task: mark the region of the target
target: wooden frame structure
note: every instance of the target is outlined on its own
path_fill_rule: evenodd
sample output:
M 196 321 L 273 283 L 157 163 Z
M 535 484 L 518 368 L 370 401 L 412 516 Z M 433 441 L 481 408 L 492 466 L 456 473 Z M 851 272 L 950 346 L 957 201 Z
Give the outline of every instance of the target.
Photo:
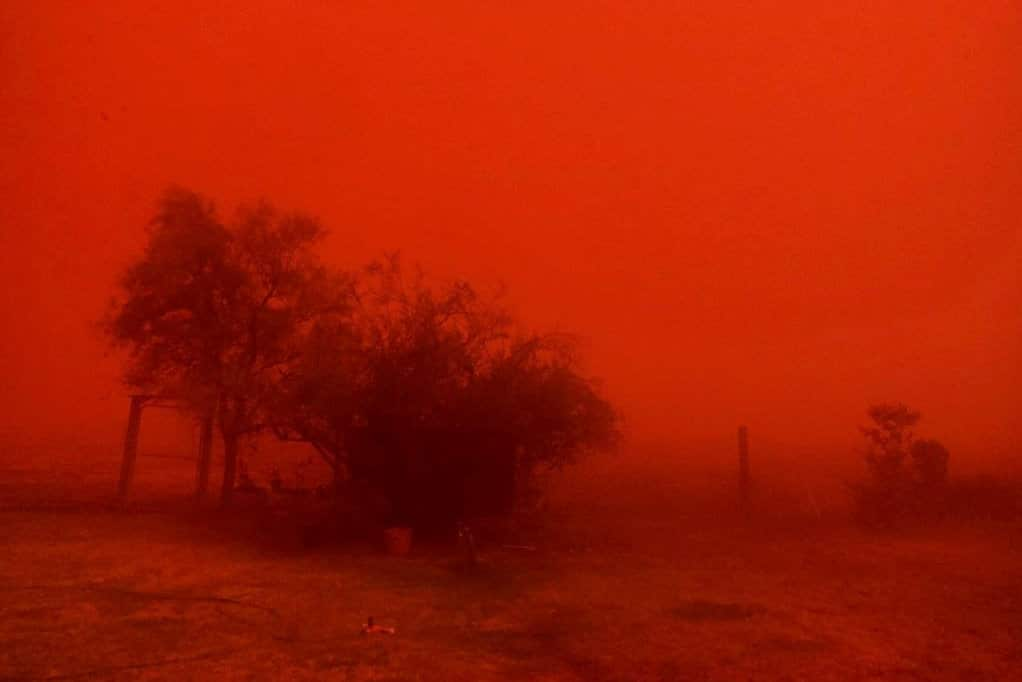
M 123 501 L 127 499 L 134 476 L 136 464 L 143 411 L 145 407 L 181 409 L 180 402 L 171 396 L 135 394 L 131 398 L 125 435 L 118 489 L 118 498 Z M 199 436 L 196 475 L 196 489 L 195 496 L 197 500 L 204 498 L 207 492 L 212 455 L 214 414 L 210 412 L 201 419 Z

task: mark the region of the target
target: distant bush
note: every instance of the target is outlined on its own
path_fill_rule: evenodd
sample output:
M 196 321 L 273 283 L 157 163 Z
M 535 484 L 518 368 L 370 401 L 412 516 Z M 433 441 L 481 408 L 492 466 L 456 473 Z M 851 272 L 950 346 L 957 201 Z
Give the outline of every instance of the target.
M 938 441 L 933 439 L 915 439 L 912 429 L 922 416 L 901 403 L 885 403 L 871 406 L 867 412 L 872 424 L 861 429 L 867 444 L 865 456 L 868 472 L 867 478 L 852 485 L 852 493 L 858 518 L 869 526 L 890 527 L 908 518 L 931 518 L 944 516 L 951 510 L 948 486 L 949 451 Z

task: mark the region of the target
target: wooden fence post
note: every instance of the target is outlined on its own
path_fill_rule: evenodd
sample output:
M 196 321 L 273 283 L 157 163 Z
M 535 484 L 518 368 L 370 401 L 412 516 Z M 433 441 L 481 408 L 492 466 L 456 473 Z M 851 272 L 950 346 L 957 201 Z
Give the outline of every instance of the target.
M 747 427 L 743 425 L 738 428 L 739 473 L 739 496 L 741 509 L 746 516 L 750 513 L 750 477 L 748 443 L 748 431 Z
M 133 477 L 137 453 L 142 412 L 146 396 L 138 395 L 132 395 L 127 426 L 124 443 L 122 463 L 118 491 L 118 495 L 122 500 L 127 497 Z
M 203 416 L 200 423 L 199 446 L 197 465 L 196 499 L 202 500 L 207 492 L 212 449 L 214 417 L 212 411 Z

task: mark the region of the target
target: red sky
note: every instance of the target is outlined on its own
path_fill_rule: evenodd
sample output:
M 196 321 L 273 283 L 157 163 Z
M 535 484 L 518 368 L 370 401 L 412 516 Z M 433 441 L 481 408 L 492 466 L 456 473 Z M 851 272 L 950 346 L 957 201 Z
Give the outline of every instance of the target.
M 183 183 L 217 198 L 225 210 L 258 195 L 320 215 L 332 230 L 327 257 L 339 264 L 355 265 L 385 249 L 399 248 L 438 274 L 509 284 L 513 301 L 529 323 L 582 333 L 592 369 L 623 408 L 635 441 L 731 444 L 735 425 L 748 422 L 756 443 L 794 452 L 848 454 L 865 406 L 876 400 L 903 400 L 924 411 L 922 430 L 943 439 L 960 458 L 979 463 L 1019 455 L 1020 231 L 1022 224 L 1022 9 L 1017 2 L 586 2 L 582 3 L 58 2 L 24 0 L 0 4 L 0 263 L 6 284 L 0 296 L 0 444 L 118 445 L 126 403 L 95 327 L 118 271 L 139 251 L 144 222 L 165 185 Z

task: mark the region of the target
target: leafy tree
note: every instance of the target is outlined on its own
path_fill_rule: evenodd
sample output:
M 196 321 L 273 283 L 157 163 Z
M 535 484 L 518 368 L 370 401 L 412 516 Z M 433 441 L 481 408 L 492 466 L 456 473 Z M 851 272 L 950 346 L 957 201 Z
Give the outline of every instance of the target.
M 920 414 L 900 403 L 886 403 L 871 406 L 867 412 L 873 424 L 860 428 L 867 441 L 866 460 L 869 472 L 869 479 L 855 486 L 853 490 L 861 517 L 875 524 L 889 525 L 907 514 L 942 513 L 943 499 L 942 487 L 947 478 L 949 455 L 943 444 L 931 439 L 916 439 L 913 429 L 920 419 Z
M 867 441 L 866 459 L 872 476 L 878 480 L 892 480 L 904 474 L 904 462 L 910 451 L 913 437 L 912 428 L 920 419 L 920 413 L 912 410 L 900 403 L 882 403 L 870 407 L 867 412 L 873 424 L 860 428 Z
M 283 371 L 300 356 L 303 336 L 316 320 L 346 311 L 346 278 L 328 271 L 317 259 L 312 249 L 324 233 L 317 219 L 298 213 L 281 213 L 265 202 L 241 209 L 229 225 L 221 221 L 211 201 L 192 191 L 174 187 L 164 194 L 148 230 L 148 240 L 142 257 L 125 271 L 106 323 L 112 341 L 130 352 L 125 381 L 139 391 L 178 398 L 199 413 L 215 412 L 225 451 L 222 503 L 229 503 L 236 477 L 239 440 L 270 425 L 273 417 L 266 411 Z
M 503 491 L 506 504 L 516 472 L 542 466 L 562 466 L 581 454 L 613 445 L 618 435 L 616 413 L 591 381 L 580 374 L 572 342 L 567 337 L 517 334 L 513 318 L 495 300 L 482 297 L 465 281 L 438 287 L 429 285 L 421 273 L 408 274 L 395 256 L 368 268 L 358 279 L 351 317 L 344 323 L 320 324 L 307 338 L 306 354 L 285 383 L 286 431 L 312 442 L 338 471 L 342 469 L 382 491 L 394 507 L 395 523 L 448 524 L 482 506 L 494 507 L 494 500 L 472 499 Z

